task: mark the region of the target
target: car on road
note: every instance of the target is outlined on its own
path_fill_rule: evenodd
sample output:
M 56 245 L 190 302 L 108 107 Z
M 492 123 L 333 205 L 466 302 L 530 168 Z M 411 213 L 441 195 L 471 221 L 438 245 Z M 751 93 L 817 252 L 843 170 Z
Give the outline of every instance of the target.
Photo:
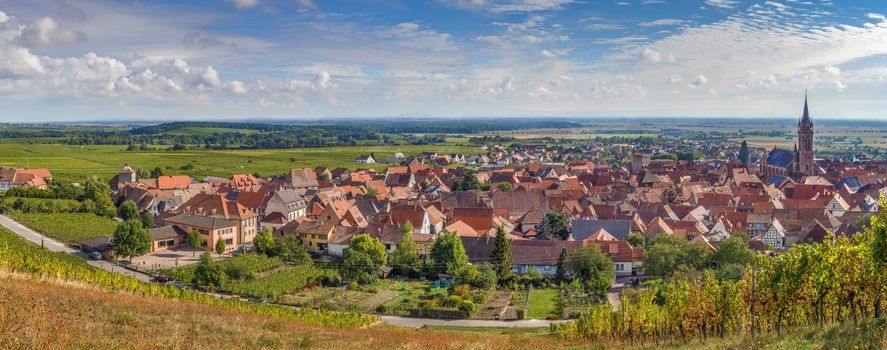
M 102 257 L 101 253 L 97 252 L 92 252 L 88 254 L 88 258 L 92 260 L 101 260 L 102 258 Z
M 171 280 L 169 276 L 163 275 L 157 275 L 152 278 L 153 283 L 154 282 L 159 283 L 166 283 L 170 281 Z

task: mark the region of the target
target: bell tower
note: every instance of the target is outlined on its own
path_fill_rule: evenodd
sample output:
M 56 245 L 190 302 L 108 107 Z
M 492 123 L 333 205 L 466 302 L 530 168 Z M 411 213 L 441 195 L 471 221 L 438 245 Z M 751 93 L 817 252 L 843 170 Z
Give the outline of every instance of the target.
M 814 175 L 813 170 L 813 123 L 809 113 L 806 90 L 805 92 L 805 99 L 803 113 L 798 123 L 798 140 L 796 146 L 796 168 L 797 172 L 807 175 Z

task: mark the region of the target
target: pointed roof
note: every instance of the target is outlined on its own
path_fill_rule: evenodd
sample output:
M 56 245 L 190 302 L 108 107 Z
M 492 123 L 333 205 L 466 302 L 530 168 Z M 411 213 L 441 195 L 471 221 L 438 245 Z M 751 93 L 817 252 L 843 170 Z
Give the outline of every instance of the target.
M 812 125 L 812 121 L 809 114 L 807 99 L 807 93 L 805 89 L 805 98 L 803 114 L 799 123 L 804 125 L 808 124 Z

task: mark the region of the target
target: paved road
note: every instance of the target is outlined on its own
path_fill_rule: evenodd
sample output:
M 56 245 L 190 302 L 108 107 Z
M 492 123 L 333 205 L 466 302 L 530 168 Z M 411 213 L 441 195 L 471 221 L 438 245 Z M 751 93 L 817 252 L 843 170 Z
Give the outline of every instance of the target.
M 53 239 L 47 237 L 43 237 L 40 233 L 32 230 L 4 215 L 0 215 L 0 225 L 27 240 L 37 245 L 43 245 L 44 248 L 54 252 L 61 252 L 79 256 L 80 257 L 86 259 L 87 263 L 91 265 L 111 272 L 118 273 L 133 277 L 144 282 L 150 282 L 150 276 L 144 273 L 138 272 L 120 267 L 106 261 L 101 261 L 89 260 L 84 253 L 76 249 L 69 247 L 62 243 Z
M 412 328 L 420 328 L 424 326 L 455 327 L 491 327 L 514 328 L 546 328 L 552 323 L 568 322 L 572 320 L 557 320 L 553 321 L 543 320 L 524 320 L 508 321 L 486 320 L 467 320 L 463 319 L 457 320 L 430 319 L 424 318 L 416 318 L 393 316 L 381 316 L 381 320 L 386 323 L 397 326 Z
M 623 289 L 625 285 L 625 279 L 616 279 L 611 287 L 607 291 L 607 298 L 610 305 L 612 309 L 617 310 L 620 308 L 621 301 L 620 296 Z

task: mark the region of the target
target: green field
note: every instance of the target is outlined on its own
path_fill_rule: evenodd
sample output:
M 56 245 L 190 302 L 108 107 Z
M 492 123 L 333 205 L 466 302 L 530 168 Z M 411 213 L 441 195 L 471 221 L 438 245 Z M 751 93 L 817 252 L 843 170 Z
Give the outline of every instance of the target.
M 82 182 L 94 175 L 106 180 L 112 178 L 126 163 L 134 168 L 149 170 L 159 166 L 167 174 L 191 175 L 199 179 L 208 176 L 228 177 L 237 173 L 257 173 L 264 177 L 287 173 L 290 168 L 326 166 L 331 168 L 346 167 L 351 169 L 369 167 L 379 170 L 385 169 L 388 165 L 382 164 L 369 165 L 357 163 L 354 159 L 363 154 L 375 153 L 379 157 L 391 156 L 395 152 L 401 152 L 405 155 L 414 155 L 424 151 L 444 153 L 478 154 L 482 152 L 479 147 L 453 145 L 341 147 L 260 150 L 225 150 L 169 151 L 163 150 L 126 152 L 126 146 L 94 145 L 82 146 L 55 144 L 37 144 L 15 143 L 4 140 L 0 145 L 0 166 L 32 168 L 47 168 L 60 180 Z M 188 165 L 193 168 L 181 170 Z
M 560 293 L 557 289 L 533 289 L 530 295 L 529 304 L 526 318 L 531 319 L 545 319 L 550 316 L 561 317 L 561 313 L 559 305 Z
M 6 214 L 20 223 L 26 226 L 42 233 L 49 237 L 68 243 L 77 242 L 83 240 L 100 236 L 112 236 L 117 226 L 117 221 L 99 216 L 89 213 L 55 213 L 51 214 L 35 213 L 23 213 L 11 212 Z

